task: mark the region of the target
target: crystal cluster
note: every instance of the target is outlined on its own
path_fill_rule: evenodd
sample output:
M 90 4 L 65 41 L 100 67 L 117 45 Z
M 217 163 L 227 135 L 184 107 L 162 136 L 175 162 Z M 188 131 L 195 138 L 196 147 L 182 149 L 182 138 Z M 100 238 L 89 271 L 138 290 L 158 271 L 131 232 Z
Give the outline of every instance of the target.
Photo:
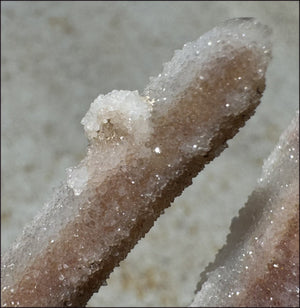
M 252 114 L 258 104 L 265 86 L 265 72 L 270 59 L 270 30 L 255 20 L 242 18 L 229 21 L 215 28 L 194 42 L 186 44 L 181 51 L 176 51 L 172 60 L 164 66 L 162 74 L 152 79 L 142 95 L 135 91 L 115 91 L 97 98 L 82 121 L 90 142 L 86 156 L 79 165 L 67 171 L 68 176 L 52 199 L 2 259 L 2 306 L 84 306 L 89 298 L 106 280 L 112 271 L 151 227 L 157 218 L 183 190 L 206 164 L 219 154 L 226 146 L 226 141 L 234 136 Z
M 264 164 L 262 175 L 259 181 L 258 186 L 249 198 L 245 207 L 240 210 L 239 217 L 233 220 L 231 227 L 231 233 L 227 239 L 227 243 L 218 254 L 214 263 L 209 265 L 199 285 L 200 290 L 197 294 L 191 306 L 244 307 L 299 307 L 299 161 L 299 113 L 282 135 L 278 144 Z
M 104 138 L 113 137 L 109 135 L 105 135 L 105 125 L 110 125 L 114 127 L 113 132 L 118 134 L 120 136 L 129 134 L 141 139 L 141 142 L 146 140 L 150 133 L 147 119 L 150 117 L 151 105 L 142 97 L 138 93 L 138 91 L 125 91 L 123 90 L 119 91 L 115 90 L 106 95 L 99 95 L 91 105 L 89 110 L 81 122 L 84 126 L 85 131 L 89 139 L 102 137 Z

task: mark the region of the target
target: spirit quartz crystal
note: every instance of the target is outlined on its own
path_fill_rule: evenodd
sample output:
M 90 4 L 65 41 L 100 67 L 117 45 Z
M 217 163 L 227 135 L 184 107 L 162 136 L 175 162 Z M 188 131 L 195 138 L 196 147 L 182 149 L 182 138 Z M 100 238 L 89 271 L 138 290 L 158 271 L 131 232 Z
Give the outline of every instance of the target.
M 231 226 L 231 232 L 227 239 L 227 243 L 217 255 L 214 263 L 210 264 L 202 276 L 203 280 L 198 285 L 199 290 L 191 306 L 196 307 L 299 307 L 299 111 L 296 116 L 281 137 L 278 144 L 264 164 L 262 174 L 257 187 L 249 198 L 245 207 L 240 210 L 239 217 L 234 219 Z
M 111 272 L 153 225 L 158 217 L 204 167 L 226 147 L 226 141 L 234 136 L 249 117 L 253 114 L 265 88 L 265 73 L 271 57 L 270 30 L 252 18 L 241 18 L 228 21 L 216 27 L 193 42 L 185 44 L 182 50 L 176 51 L 172 60 L 164 65 L 163 72 L 151 80 L 141 96 L 137 91 L 113 91 L 106 95 L 100 95 L 92 104 L 82 122 L 89 141 L 86 157 L 75 167 L 67 170 L 67 179 L 57 190 L 55 194 L 2 259 L 2 306 L 84 306 L 90 297 L 106 280 Z

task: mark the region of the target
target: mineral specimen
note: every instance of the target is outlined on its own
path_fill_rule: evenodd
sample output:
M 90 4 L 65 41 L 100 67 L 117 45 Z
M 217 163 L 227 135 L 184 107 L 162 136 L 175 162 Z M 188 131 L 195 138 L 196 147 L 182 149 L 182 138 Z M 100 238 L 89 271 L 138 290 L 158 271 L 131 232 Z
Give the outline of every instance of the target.
M 195 41 L 185 45 L 181 51 L 176 51 L 172 60 L 164 66 L 162 74 L 151 79 L 142 96 L 136 91 L 114 91 L 104 96 L 100 95 L 92 104 L 82 122 L 90 142 L 86 156 L 77 167 L 68 169 L 67 181 L 62 184 L 44 209 L 24 231 L 2 260 L 2 306 L 84 306 L 92 294 L 104 283 L 111 272 L 128 253 L 136 243 L 151 227 L 157 218 L 183 190 L 206 164 L 219 154 L 226 146 L 226 141 L 234 136 L 252 114 L 258 104 L 265 86 L 265 72 L 270 59 L 270 30 L 253 19 L 243 18 L 229 21 L 213 29 Z
M 227 239 L 227 243 L 218 254 L 214 263 L 208 266 L 206 270 L 206 276 L 202 274 L 202 280 L 199 285 L 200 290 L 197 294 L 191 306 L 244 307 L 299 307 L 299 161 L 299 120 L 298 115 L 282 135 L 278 144 L 264 164 L 262 175 L 259 181 L 258 186 L 249 198 L 245 207 L 240 210 L 239 217 L 233 220 L 231 227 L 231 233 Z

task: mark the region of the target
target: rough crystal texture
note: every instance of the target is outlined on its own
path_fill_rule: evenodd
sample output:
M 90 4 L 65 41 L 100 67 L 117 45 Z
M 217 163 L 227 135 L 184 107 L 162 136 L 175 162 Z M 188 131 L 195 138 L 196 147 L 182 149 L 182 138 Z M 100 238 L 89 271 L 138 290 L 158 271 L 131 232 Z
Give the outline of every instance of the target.
M 192 180 L 204 166 L 226 147 L 226 141 L 234 136 L 252 114 L 258 104 L 265 86 L 264 74 L 270 59 L 270 30 L 253 19 L 237 19 L 223 24 L 176 53 L 173 59 L 164 67 L 163 76 L 152 80 L 141 97 L 137 92 L 115 91 L 105 96 L 100 96 L 92 105 L 83 121 L 90 143 L 86 156 L 78 166 L 68 171 L 68 178 L 42 212 L 2 259 L 2 306 L 75 306 L 84 305 L 92 294 L 105 282 L 108 276 L 136 243 L 151 227 L 157 218 Z
M 144 142 L 150 134 L 150 127 L 146 124 L 148 124 L 147 120 L 150 116 L 151 106 L 146 100 L 138 94 L 138 91 L 126 91 L 122 90 L 120 91 L 114 90 L 106 95 L 99 95 L 91 105 L 89 110 L 81 122 L 84 126 L 85 131 L 89 139 L 100 137 L 104 138 L 113 137 L 110 135 L 105 135 L 109 132 L 104 127 L 110 125 L 113 127 L 112 133 L 116 134 L 120 137 L 124 135 L 130 134 Z
M 231 233 L 227 239 L 227 243 L 218 254 L 214 263 L 209 265 L 202 277 L 198 287 L 200 290 L 197 294 L 191 306 L 244 307 L 299 307 L 299 161 L 299 113 L 288 128 L 282 135 L 278 144 L 263 166 L 263 171 L 257 187 L 250 197 L 245 207 L 241 210 L 238 218 L 234 219 L 231 228 Z

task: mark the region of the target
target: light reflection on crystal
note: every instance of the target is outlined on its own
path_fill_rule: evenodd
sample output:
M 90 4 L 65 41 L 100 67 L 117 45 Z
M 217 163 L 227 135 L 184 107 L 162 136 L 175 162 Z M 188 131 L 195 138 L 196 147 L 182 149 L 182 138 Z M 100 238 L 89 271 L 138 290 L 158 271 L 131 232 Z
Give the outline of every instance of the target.
M 161 152 L 160 148 L 159 147 L 155 147 L 154 152 L 158 154 L 162 153 Z

